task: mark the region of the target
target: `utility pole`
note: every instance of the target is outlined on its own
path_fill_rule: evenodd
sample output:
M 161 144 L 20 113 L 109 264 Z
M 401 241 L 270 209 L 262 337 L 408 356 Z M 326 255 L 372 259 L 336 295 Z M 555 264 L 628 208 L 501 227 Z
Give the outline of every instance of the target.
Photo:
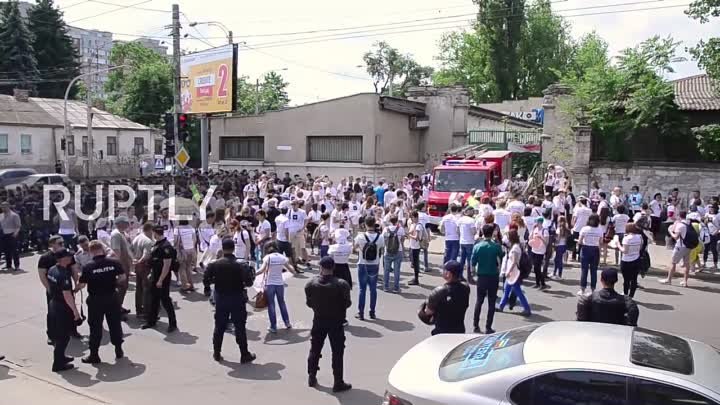
M 256 81 L 256 92 L 255 115 L 259 115 L 260 103 L 260 87 L 259 78 L 257 78 Z
M 180 147 L 178 132 L 179 126 L 177 120 L 178 114 L 182 113 L 181 96 L 181 84 L 182 80 L 181 65 L 180 30 L 180 19 L 179 4 L 172 4 L 172 26 L 173 48 L 173 59 L 175 72 L 174 77 L 174 118 L 175 122 L 174 129 L 174 134 L 175 152 L 177 153 Z
M 94 83 L 94 76 L 90 76 L 88 81 L 86 84 L 87 89 L 86 93 L 87 115 L 86 135 L 88 140 L 87 145 L 87 178 L 92 178 L 93 173 L 92 169 L 93 165 L 94 151 L 94 144 L 92 130 L 92 122 L 93 118 L 92 105 L 91 90 Z
M 228 44 L 232 45 L 233 43 L 233 33 L 230 29 L 230 31 L 228 31 L 228 36 L 227 34 L 228 40 Z

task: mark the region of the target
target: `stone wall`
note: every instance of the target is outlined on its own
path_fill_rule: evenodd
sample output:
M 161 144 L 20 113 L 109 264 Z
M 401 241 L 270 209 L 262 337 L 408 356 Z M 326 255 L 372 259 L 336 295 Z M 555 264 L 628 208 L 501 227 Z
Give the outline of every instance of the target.
M 569 97 L 570 89 L 564 86 L 558 85 L 552 85 L 544 91 L 543 105 L 544 113 L 544 121 L 542 147 L 542 161 L 546 164 L 558 164 L 566 168 L 569 168 L 577 164 L 574 156 L 576 147 L 575 132 L 572 127 L 576 122 L 575 117 L 567 113 L 565 108 Z
M 633 185 L 637 185 L 646 198 L 650 198 L 656 193 L 660 193 L 665 197 L 676 186 L 680 191 L 680 198 L 687 199 L 692 190 L 700 190 L 702 196 L 706 197 L 720 194 L 720 164 L 664 163 L 666 162 L 628 163 L 593 161 L 591 165 L 591 171 L 590 176 L 591 180 L 598 181 L 602 189 L 607 190 L 617 185 L 622 186 L 624 191 L 629 191 Z

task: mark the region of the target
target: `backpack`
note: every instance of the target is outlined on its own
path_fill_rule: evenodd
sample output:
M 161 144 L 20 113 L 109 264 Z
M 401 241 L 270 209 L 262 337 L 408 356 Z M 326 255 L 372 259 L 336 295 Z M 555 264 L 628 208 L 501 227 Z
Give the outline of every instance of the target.
M 689 249 L 695 249 L 699 244 L 699 236 L 693 225 L 690 223 L 685 223 L 686 229 L 686 234 L 682 241 L 683 245 Z
M 367 261 L 373 261 L 377 260 L 378 256 L 378 248 L 376 243 L 381 235 L 376 234 L 375 239 L 371 242 L 366 233 L 364 236 L 366 241 L 366 243 L 363 248 L 362 252 L 363 258 Z
M 419 242 L 421 249 L 426 250 L 430 247 L 429 246 L 430 241 L 427 232 L 427 230 L 423 227 L 422 229 L 421 238 Z
M 532 264 L 530 258 L 525 249 L 521 249 L 521 255 L 518 267 L 520 271 L 520 280 L 527 278 L 530 274 L 532 269 Z
M 396 254 L 399 252 L 400 248 L 399 238 L 397 236 L 397 229 L 395 232 L 389 231 L 388 232 L 388 238 L 386 241 L 386 252 L 389 254 Z

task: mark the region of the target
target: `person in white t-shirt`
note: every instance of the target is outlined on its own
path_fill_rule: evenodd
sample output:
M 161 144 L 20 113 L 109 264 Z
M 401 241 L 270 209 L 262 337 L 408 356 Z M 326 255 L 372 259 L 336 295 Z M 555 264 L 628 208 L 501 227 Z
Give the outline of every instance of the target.
M 195 289 L 192 283 L 192 272 L 195 268 L 197 259 L 196 244 L 196 232 L 194 228 L 190 226 L 187 220 L 180 220 L 177 228 L 174 228 L 174 245 L 177 251 L 177 257 L 179 264 L 177 273 L 182 285 L 181 292 L 188 292 Z
M 632 298 L 634 297 L 637 287 L 637 278 L 641 271 L 642 264 L 641 257 L 641 252 L 646 243 L 642 234 L 642 230 L 636 227 L 634 223 L 627 223 L 623 231 L 623 236 L 619 238 L 621 242 L 617 249 L 624 255 L 622 257 L 621 270 L 623 277 L 623 288 L 624 294 Z
M 653 199 L 649 204 L 649 208 L 651 212 L 650 216 L 651 222 L 651 231 L 655 234 L 659 232 L 660 228 L 661 218 L 663 210 L 662 196 L 661 193 L 656 193 L 653 198 Z
M 615 187 L 612 192 L 609 203 L 611 209 L 611 213 L 616 213 L 618 207 L 625 204 L 625 198 L 622 194 L 622 189 L 619 187 Z
M 384 246 L 384 240 L 376 226 L 376 221 L 374 217 L 368 217 L 365 221 L 365 227 L 366 231 L 358 234 L 354 244 L 359 256 L 358 265 L 358 279 L 359 291 L 357 319 L 364 320 L 364 314 L 366 295 L 368 288 L 370 292 L 370 307 L 369 315 L 371 319 L 376 319 L 377 289 L 377 283 L 381 253 Z
M 450 212 L 441 219 L 440 224 L 440 231 L 445 237 L 445 249 L 443 263 L 446 263 L 450 260 L 457 260 L 460 248 L 460 237 L 457 223 L 461 209 L 459 205 L 452 204 L 450 208 Z
M 588 200 L 582 197 L 580 197 L 572 213 L 572 234 L 571 243 L 569 244 L 568 249 L 572 249 L 572 257 L 574 261 L 577 261 L 577 257 L 579 250 L 576 245 L 577 240 L 578 241 L 580 232 L 583 227 L 585 227 L 589 218 L 593 211 L 587 206 Z
M 270 323 L 269 333 L 277 333 L 276 314 L 275 301 L 277 300 L 281 315 L 287 329 L 292 328 L 284 296 L 284 292 L 285 282 L 283 278 L 283 270 L 296 274 L 287 257 L 280 253 L 276 244 L 270 242 L 267 246 L 265 255 L 257 276 L 264 275 L 263 283 L 268 305 L 268 315 Z
M 511 199 L 507 205 L 507 210 L 512 214 L 516 213 L 522 216 L 524 212 L 525 208 L 525 204 L 521 201 L 516 197 Z M 521 237 L 522 239 L 522 234 Z
M 303 264 L 309 266 L 306 245 L 305 230 L 307 222 L 307 215 L 304 208 L 304 202 L 300 200 L 293 200 L 291 204 L 291 208 L 288 213 L 288 231 L 293 252 L 293 257 L 298 273 L 304 273 L 297 268 L 297 264 Z
M 690 254 L 692 249 L 685 244 L 685 240 L 689 227 L 693 225 L 687 220 L 687 211 L 680 211 L 678 214 L 678 218 L 674 224 L 669 227 L 668 231 L 670 235 L 676 242 L 673 251 L 673 255 L 671 261 L 672 264 L 668 272 L 667 278 L 659 280 L 660 283 L 665 284 L 672 284 L 672 278 L 675 272 L 677 264 L 682 261 L 684 266 L 684 279 L 679 285 L 683 287 L 687 287 L 688 279 L 691 265 L 690 260 Z
M 240 261 L 246 261 L 251 258 L 250 247 L 251 249 L 250 240 L 250 234 L 246 229 L 248 225 L 247 221 L 241 221 L 235 229 L 233 236 L 233 240 L 235 244 L 234 256 Z
M 506 208 L 506 200 L 500 200 L 497 204 L 498 208 L 494 210 L 493 215 L 494 213 L 495 222 L 501 230 L 506 228 L 509 224 L 511 219 L 511 214 Z
M 618 241 L 622 241 L 625 233 L 626 225 L 630 222 L 630 218 L 626 213 L 626 207 L 622 205 L 619 205 L 616 210 L 617 213 L 612 217 L 611 221 L 614 225 L 615 233 L 618 237 Z M 619 264 L 619 256 L 621 252 L 618 249 L 615 253 L 615 258 L 616 264 Z
M 457 220 L 460 248 L 460 263 L 466 271 L 468 281 L 473 280 L 471 271 L 472 269 L 471 262 L 472 252 L 474 247 L 477 230 L 476 222 L 473 217 L 474 211 L 470 206 L 465 209 L 464 215 Z
M 597 282 L 597 273 L 600 257 L 600 246 L 605 233 L 600 226 L 600 218 L 598 214 L 593 214 L 588 217 L 586 225 L 580 230 L 578 242 L 581 250 L 581 278 L 580 283 L 581 289 L 577 295 L 591 295 L 595 289 Z M 591 291 L 586 291 L 587 285 L 588 272 L 590 272 L 590 280 Z

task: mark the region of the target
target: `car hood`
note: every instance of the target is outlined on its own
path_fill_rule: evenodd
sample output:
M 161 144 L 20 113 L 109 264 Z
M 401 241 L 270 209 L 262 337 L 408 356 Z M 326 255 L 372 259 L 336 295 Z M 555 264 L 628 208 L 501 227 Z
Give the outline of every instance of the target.
M 456 398 L 460 393 L 448 387 L 459 383 L 442 382 L 439 377 L 439 366 L 449 352 L 463 342 L 477 337 L 477 335 L 465 334 L 441 334 L 429 338 L 419 343 L 402 356 L 390 372 L 388 380 L 390 392 L 397 394 L 413 403 L 420 399 L 426 403 L 430 398 L 441 403 L 446 395 Z

